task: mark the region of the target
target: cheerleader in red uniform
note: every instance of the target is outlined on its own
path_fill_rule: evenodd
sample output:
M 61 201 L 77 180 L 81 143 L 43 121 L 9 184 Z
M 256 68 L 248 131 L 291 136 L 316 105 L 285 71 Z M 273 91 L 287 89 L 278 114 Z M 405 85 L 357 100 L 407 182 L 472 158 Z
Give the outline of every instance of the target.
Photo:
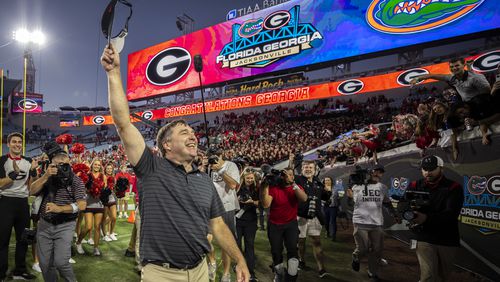
M 115 241 L 117 240 L 116 234 L 114 231 L 116 223 L 117 215 L 117 198 L 114 190 L 115 188 L 115 183 L 114 166 L 109 162 L 105 167 L 106 188 L 108 191 L 109 195 L 107 198 L 107 202 L 104 203 L 104 211 L 103 230 L 106 236 L 103 238 L 106 242 Z
M 94 250 L 93 254 L 100 257 L 101 253 L 99 249 L 100 231 L 99 233 L 104 211 L 104 206 L 100 199 L 101 193 L 105 185 L 105 178 L 100 160 L 96 158 L 92 162 L 90 166 L 92 171 L 89 174 L 89 179 L 86 184 L 87 190 L 87 207 L 84 212 L 85 222 L 85 229 L 80 234 L 76 243 L 76 248 L 78 253 L 81 254 L 85 253 L 81 244 L 86 235 L 90 233 L 91 230 L 94 229 L 94 234 L 93 238 Z
M 127 171 L 127 165 L 123 164 L 120 167 L 120 172 L 117 173 L 115 177 L 115 192 L 118 199 L 118 206 L 119 214 L 118 218 L 128 218 L 128 205 L 130 185 L 132 184 L 131 175 Z

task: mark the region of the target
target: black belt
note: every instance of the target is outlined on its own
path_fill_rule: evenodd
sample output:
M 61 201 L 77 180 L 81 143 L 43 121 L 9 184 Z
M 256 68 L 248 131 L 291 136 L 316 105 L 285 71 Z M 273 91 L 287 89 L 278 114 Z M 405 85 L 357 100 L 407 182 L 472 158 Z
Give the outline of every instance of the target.
M 76 219 L 76 217 L 74 216 L 68 216 L 66 217 L 62 217 L 50 218 L 46 218 L 42 217 L 42 219 L 49 223 L 50 223 L 53 225 L 57 225 L 68 222 L 75 221 Z
M 147 260 L 143 262 L 143 266 L 150 264 L 156 265 L 165 268 L 183 270 L 190 270 L 197 267 L 198 266 L 204 261 L 205 255 L 203 255 L 198 261 L 192 264 L 178 264 L 160 261 L 152 260 L 154 261 L 147 261 Z

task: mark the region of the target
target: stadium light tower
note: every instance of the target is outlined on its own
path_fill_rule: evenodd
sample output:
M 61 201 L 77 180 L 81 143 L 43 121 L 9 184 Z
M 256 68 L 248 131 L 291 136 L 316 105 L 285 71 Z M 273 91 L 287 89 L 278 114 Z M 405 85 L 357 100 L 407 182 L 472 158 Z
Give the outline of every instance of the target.
M 178 30 L 182 32 L 183 35 L 186 35 L 190 33 L 194 32 L 194 26 L 195 20 L 187 14 L 183 13 L 182 15 L 176 17 L 176 26 Z M 175 102 L 183 102 L 190 101 L 194 100 L 194 91 L 186 91 L 182 93 L 175 94 Z
M 14 40 L 24 45 L 24 65 L 23 88 L 23 98 L 24 104 L 26 101 L 26 92 L 35 93 L 35 74 L 36 70 L 34 64 L 31 46 L 36 45 L 40 46 L 46 43 L 46 37 L 40 30 L 36 30 L 31 32 L 26 29 L 22 28 L 17 30 L 13 32 L 13 36 Z M 23 106 L 23 155 L 25 154 L 26 142 L 25 134 L 26 130 L 26 108 L 27 107 Z

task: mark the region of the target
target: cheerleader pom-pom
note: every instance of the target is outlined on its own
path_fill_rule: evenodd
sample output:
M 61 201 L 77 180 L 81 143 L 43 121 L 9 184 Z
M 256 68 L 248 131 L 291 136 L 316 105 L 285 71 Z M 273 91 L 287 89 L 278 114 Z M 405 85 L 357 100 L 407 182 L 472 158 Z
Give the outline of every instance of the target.
M 73 140 L 73 136 L 70 134 L 63 134 L 56 137 L 56 142 L 61 145 L 67 145 L 71 144 Z
M 103 181 L 102 180 L 98 178 L 94 178 L 91 185 L 90 184 L 90 189 L 88 189 L 88 192 L 94 197 L 98 197 L 101 193 L 101 192 L 104 187 L 105 186 Z
M 74 154 L 80 154 L 84 152 L 85 150 L 85 145 L 84 145 L 80 143 L 75 143 L 71 148 L 71 152 Z

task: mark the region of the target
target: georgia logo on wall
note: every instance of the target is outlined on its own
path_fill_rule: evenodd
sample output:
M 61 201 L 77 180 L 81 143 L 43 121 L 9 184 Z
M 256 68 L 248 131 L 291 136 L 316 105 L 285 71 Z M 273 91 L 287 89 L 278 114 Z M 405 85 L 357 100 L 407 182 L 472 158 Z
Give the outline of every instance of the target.
M 366 15 L 366 19 L 369 25 L 376 30 L 386 33 L 399 34 L 406 34 L 422 32 L 448 24 L 468 14 L 485 1 L 483 0 L 390 0 L 373 0 L 367 10 Z
M 146 119 L 147 120 L 151 120 L 153 118 L 153 114 L 152 111 L 146 111 L 142 113 L 142 118 Z
M 497 69 L 500 63 L 500 50 L 496 50 L 494 51 L 488 52 L 479 56 L 474 60 L 472 64 L 472 68 L 474 71 L 481 72 L 486 72 L 493 71 Z
M 32 111 L 36 110 L 38 108 L 38 104 L 35 100 L 31 99 L 24 99 L 26 100 L 21 100 L 18 102 L 18 106 L 21 110 Z
M 232 35 L 233 41 L 229 42 L 225 45 L 216 59 L 217 64 L 222 63 L 222 68 L 250 67 L 259 68 L 267 66 L 283 58 L 298 54 L 308 49 L 313 48 L 311 42 L 324 39 L 322 35 L 311 23 L 300 23 L 299 15 L 301 6 L 297 5 L 287 11 L 283 10 L 274 12 L 268 15 L 264 18 L 251 19 L 239 24 L 234 24 L 232 28 Z
M 192 59 L 190 53 L 186 49 L 179 47 L 172 47 L 161 51 L 154 56 L 150 61 L 146 69 L 146 76 L 149 82 L 155 85 L 162 86 L 172 84 L 184 76 L 190 68 Z
M 340 94 L 345 95 L 351 95 L 359 92 L 364 88 L 364 84 L 361 80 L 355 79 L 350 79 L 352 80 L 347 80 L 342 82 L 338 85 L 337 90 Z
M 397 83 L 403 86 L 410 86 L 411 84 L 411 80 L 416 77 L 421 75 L 428 74 L 430 73 L 425 69 L 419 68 L 415 68 L 413 69 L 407 70 L 398 75 L 397 79 Z M 416 84 L 421 83 L 424 81 L 421 81 Z
M 96 125 L 100 125 L 104 123 L 105 122 L 105 118 L 103 116 L 99 115 L 94 117 L 93 116 L 92 122 Z

